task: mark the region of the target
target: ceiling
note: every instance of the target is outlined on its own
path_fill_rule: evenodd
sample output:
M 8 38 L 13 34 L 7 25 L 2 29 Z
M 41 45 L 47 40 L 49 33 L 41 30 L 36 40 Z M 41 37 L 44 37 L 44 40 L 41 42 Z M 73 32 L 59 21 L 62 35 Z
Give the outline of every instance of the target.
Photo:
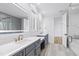
M 69 4 L 67 3 L 41 3 L 38 5 L 42 13 L 47 16 L 52 16 L 59 15 L 66 10 L 69 6 Z
M 42 3 L 38 4 L 35 4 L 43 15 L 45 16 L 49 16 L 60 15 L 64 10 L 68 8 L 69 4 L 65 3 Z M 27 13 L 28 11 L 26 10 L 27 12 L 24 12 L 25 11 L 17 7 L 11 3 L 0 3 L 0 11 L 11 15 L 14 16 L 19 17 L 17 18 L 22 18 L 27 16 Z M 26 7 L 28 6 L 26 5 L 27 3 L 23 3 L 25 4 L 21 3 L 22 6 L 26 9 L 27 8 L 28 10 L 29 8 Z
M 38 10 L 39 8 L 40 13 L 44 15 L 45 16 L 57 16 L 62 15 L 62 14 L 65 10 L 69 8 L 69 3 L 38 3 L 40 4 L 37 3 L 33 4 L 37 7 Z M 19 8 L 15 5 L 11 3 L 0 3 L 0 12 L 3 12 L 16 17 L 21 18 L 27 17 L 27 13 L 30 14 L 30 12 L 28 11 L 29 9 L 27 6 L 27 4 L 32 4 L 34 3 L 21 3 L 22 7 L 23 5 L 23 9 L 21 8 Z M 77 6 L 78 8 L 77 8 L 70 10 L 72 14 L 73 13 L 79 13 L 79 9 L 79 4 L 74 3 L 74 4 L 71 5 L 71 7 L 73 7 Z M 24 8 L 25 10 L 23 10 Z M 27 8 L 28 10 L 26 10 Z
M 38 6 L 41 11 L 41 13 L 45 15 L 46 16 L 58 16 L 62 15 L 65 11 L 65 10 L 69 10 L 69 13 L 73 15 L 74 14 L 79 14 L 79 3 L 41 3 L 39 4 L 38 5 Z
M 2 12 L 16 17 L 21 18 L 27 17 L 27 12 L 29 11 L 26 12 L 19 8 L 15 5 L 11 3 L 0 3 L 0 12 Z

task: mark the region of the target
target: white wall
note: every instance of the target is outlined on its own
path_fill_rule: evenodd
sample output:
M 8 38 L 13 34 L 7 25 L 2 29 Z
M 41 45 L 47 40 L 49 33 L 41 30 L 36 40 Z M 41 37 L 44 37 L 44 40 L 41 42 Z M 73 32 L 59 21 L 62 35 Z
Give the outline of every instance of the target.
M 48 33 L 49 35 L 49 43 L 53 43 L 54 31 L 54 20 L 52 16 L 48 16 L 50 17 L 45 17 L 43 20 L 43 31 L 44 33 Z
M 69 35 L 79 35 L 79 13 L 75 14 L 70 14 L 69 21 Z M 73 39 L 71 43 L 70 42 L 70 47 L 76 55 L 79 55 L 79 40 L 77 39 Z
M 79 14 L 71 14 L 69 18 L 69 34 L 72 35 L 79 35 Z
M 54 20 L 54 36 L 62 36 L 63 32 L 61 31 L 63 30 L 62 25 L 62 20 L 63 22 L 62 17 L 63 16 L 57 16 L 59 17 L 55 17 Z

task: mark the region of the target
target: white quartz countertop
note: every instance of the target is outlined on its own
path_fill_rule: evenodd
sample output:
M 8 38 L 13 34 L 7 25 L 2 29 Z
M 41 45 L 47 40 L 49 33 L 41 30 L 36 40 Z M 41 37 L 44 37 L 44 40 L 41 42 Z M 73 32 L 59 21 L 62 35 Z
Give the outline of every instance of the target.
M 36 34 L 42 36 L 48 35 L 47 34 L 47 33 L 44 33 L 40 34 Z
M 0 45 L 0 56 L 8 56 L 12 55 L 16 53 L 22 49 L 28 46 L 39 39 L 41 38 L 39 37 L 30 37 L 28 38 L 24 38 L 22 41 L 18 42 L 14 42 L 16 41 L 12 42 L 8 43 L 9 44 Z
M 44 40 L 45 37 L 37 37 L 40 38 L 41 41 Z

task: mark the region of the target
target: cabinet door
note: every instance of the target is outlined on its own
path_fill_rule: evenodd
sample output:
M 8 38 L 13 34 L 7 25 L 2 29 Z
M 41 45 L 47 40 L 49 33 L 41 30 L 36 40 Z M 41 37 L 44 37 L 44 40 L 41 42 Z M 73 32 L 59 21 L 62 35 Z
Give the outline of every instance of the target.
M 25 56 L 25 50 L 24 49 L 20 51 L 13 55 L 14 56 Z
M 41 52 L 40 45 L 39 47 L 35 49 L 35 54 L 36 56 L 40 56 Z
M 39 39 L 37 42 L 36 40 L 35 46 L 36 44 L 35 51 L 35 55 L 38 56 L 40 55 L 41 51 L 40 47 L 41 41 Z
M 48 43 L 48 33 L 45 37 L 45 45 L 49 44 Z
M 27 56 L 34 56 L 35 54 L 35 50 L 32 50 L 32 52 L 31 50 Z
M 19 52 L 13 55 L 14 56 L 23 56 L 23 53 L 21 52 Z
M 27 56 L 31 51 L 35 49 L 35 44 L 34 43 L 25 48 L 25 55 Z

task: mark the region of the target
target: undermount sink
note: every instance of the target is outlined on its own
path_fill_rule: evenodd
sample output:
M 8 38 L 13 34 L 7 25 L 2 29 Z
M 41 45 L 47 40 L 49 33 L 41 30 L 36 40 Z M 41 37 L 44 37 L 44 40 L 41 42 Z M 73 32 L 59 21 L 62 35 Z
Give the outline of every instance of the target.
M 30 38 L 22 38 L 24 39 L 16 42 L 17 43 L 19 44 L 24 42 L 27 41 L 27 42 L 32 41 L 32 38 L 28 37 Z

